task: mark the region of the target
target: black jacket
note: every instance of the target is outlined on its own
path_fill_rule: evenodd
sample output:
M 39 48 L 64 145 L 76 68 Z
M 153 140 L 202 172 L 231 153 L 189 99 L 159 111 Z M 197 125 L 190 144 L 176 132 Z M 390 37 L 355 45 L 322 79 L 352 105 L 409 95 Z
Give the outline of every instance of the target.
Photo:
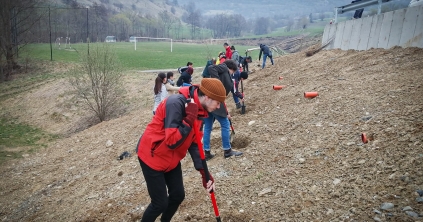
M 233 82 L 228 69 L 225 63 L 221 63 L 223 64 L 214 65 L 210 65 L 208 68 L 208 74 L 209 72 L 211 78 L 216 78 L 220 80 L 223 84 L 224 87 L 226 91 L 226 95 L 228 95 L 231 91 L 233 87 Z M 227 116 L 227 112 L 225 104 L 221 104 L 220 108 L 212 112 L 214 114 L 220 116 L 225 117 Z
M 260 44 L 260 48 L 259 59 L 260 61 L 262 53 L 265 54 L 266 54 L 270 57 L 272 56 L 271 49 L 270 51 L 269 47 L 263 44 Z
M 177 84 L 178 87 L 182 86 L 183 83 L 191 84 L 191 75 L 186 72 L 188 71 L 184 71 L 178 79 L 176 84 Z
M 249 70 L 248 66 L 248 62 L 245 60 L 247 60 L 246 57 L 241 57 L 241 60 L 240 65 L 242 66 L 243 70 L 243 71 L 248 72 Z

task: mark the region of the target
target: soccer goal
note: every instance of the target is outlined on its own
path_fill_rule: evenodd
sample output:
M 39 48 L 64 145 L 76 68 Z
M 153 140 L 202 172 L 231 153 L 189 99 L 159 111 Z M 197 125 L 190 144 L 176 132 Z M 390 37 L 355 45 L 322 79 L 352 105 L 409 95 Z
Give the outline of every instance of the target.
M 134 47 L 136 51 L 137 49 L 137 43 L 139 40 L 137 39 L 146 39 L 147 41 L 152 40 L 170 40 L 170 52 L 173 52 L 173 39 L 169 38 L 159 38 L 143 37 L 131 37 L 130 40 L 132 42 L 134 42 Z
M 58 37 L 57 39 L 56 37 L 55 46 L 59 49 L 61 49 L 62 39 L 65 39 L 64 48 L 65 49 L 67 49 L 69 47 L 70 50 L 71 48 L 70 37 Z

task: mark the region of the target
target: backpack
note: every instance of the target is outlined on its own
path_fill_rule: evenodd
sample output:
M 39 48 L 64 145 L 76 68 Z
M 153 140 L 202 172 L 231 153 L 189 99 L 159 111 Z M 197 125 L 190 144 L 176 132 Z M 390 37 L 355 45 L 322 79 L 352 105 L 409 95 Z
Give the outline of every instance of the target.
M 203 71 L 202 76 L 204 78 L 209 78 L 210 76 L 210 74 L 208 72 L 208 67 L 213 64 L 212 61 L 213 60 L 208 60 L 210 61 L 207 61 L 206 65 Z

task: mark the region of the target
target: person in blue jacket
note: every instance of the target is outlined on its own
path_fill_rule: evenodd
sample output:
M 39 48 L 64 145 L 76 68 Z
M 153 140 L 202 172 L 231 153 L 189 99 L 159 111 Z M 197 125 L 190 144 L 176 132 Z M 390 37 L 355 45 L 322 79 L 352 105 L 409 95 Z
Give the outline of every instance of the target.
M 272 65 L 274 65 L 273 59 L 272 57 L 272 53 L 268 46 L 264 45 L 265 44 L 260 44 L 260 46 L 259 61 L 260 61 L 262 53 L 263 53 L 263 60 L 262 69 L 264 69 L 266 61 L 266 58 L 269 57 L 271 61 Z

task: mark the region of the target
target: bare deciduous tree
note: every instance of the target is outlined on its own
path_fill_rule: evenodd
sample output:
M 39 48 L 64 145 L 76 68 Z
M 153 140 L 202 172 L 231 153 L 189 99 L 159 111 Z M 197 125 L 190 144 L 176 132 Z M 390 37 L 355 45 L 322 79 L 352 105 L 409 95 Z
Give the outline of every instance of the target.
M 324 12 L 320 12 L 322 13 L 319 13 L 319 18 L 322 22 L 323 21 L 325 17 L 325 13 Z
M 166 10 L 164 11 L 159 13 L 159 18 L 160 18 L 163 25 L 164 33 L 165 36 L 163 37 L 169 37 L 170 33 L 170 31 L 173 25 L 176 21 L 176 18 Z
M 74 69 L 70 79 L 70 83 L 76 90 L 78 94 L 84 101 L 88 109 L 95 113 L 101 122 L 102 121 L 106 120 L 119 106 L 121 102 L 120 99 L 124 91 L 122 85 L 122 77 L 121 67 L 110 45 L 103 43 L 95 43 L 90 53 L 82 56 L 82 66 L 78 67 Z
M 269 30 L 269 24 L 270 26 L 269 19 L 270 18 L 261 17 L 256 19 L 254 29 L 254 34 L 258 35 L 267 34 Z
M 21 0 L 17 1 L 11 0 L 1 0 L 0 15 L 0 81 L 5 80 L 9 80 L 13 70 L 19 67 L 17 63 L 17 55 L 20 47 L 25 45 L 21 36 L 29 30 L 41 17 L 39 13 L 35 13 L 37 4 L 41 3 L 41 0 Z

